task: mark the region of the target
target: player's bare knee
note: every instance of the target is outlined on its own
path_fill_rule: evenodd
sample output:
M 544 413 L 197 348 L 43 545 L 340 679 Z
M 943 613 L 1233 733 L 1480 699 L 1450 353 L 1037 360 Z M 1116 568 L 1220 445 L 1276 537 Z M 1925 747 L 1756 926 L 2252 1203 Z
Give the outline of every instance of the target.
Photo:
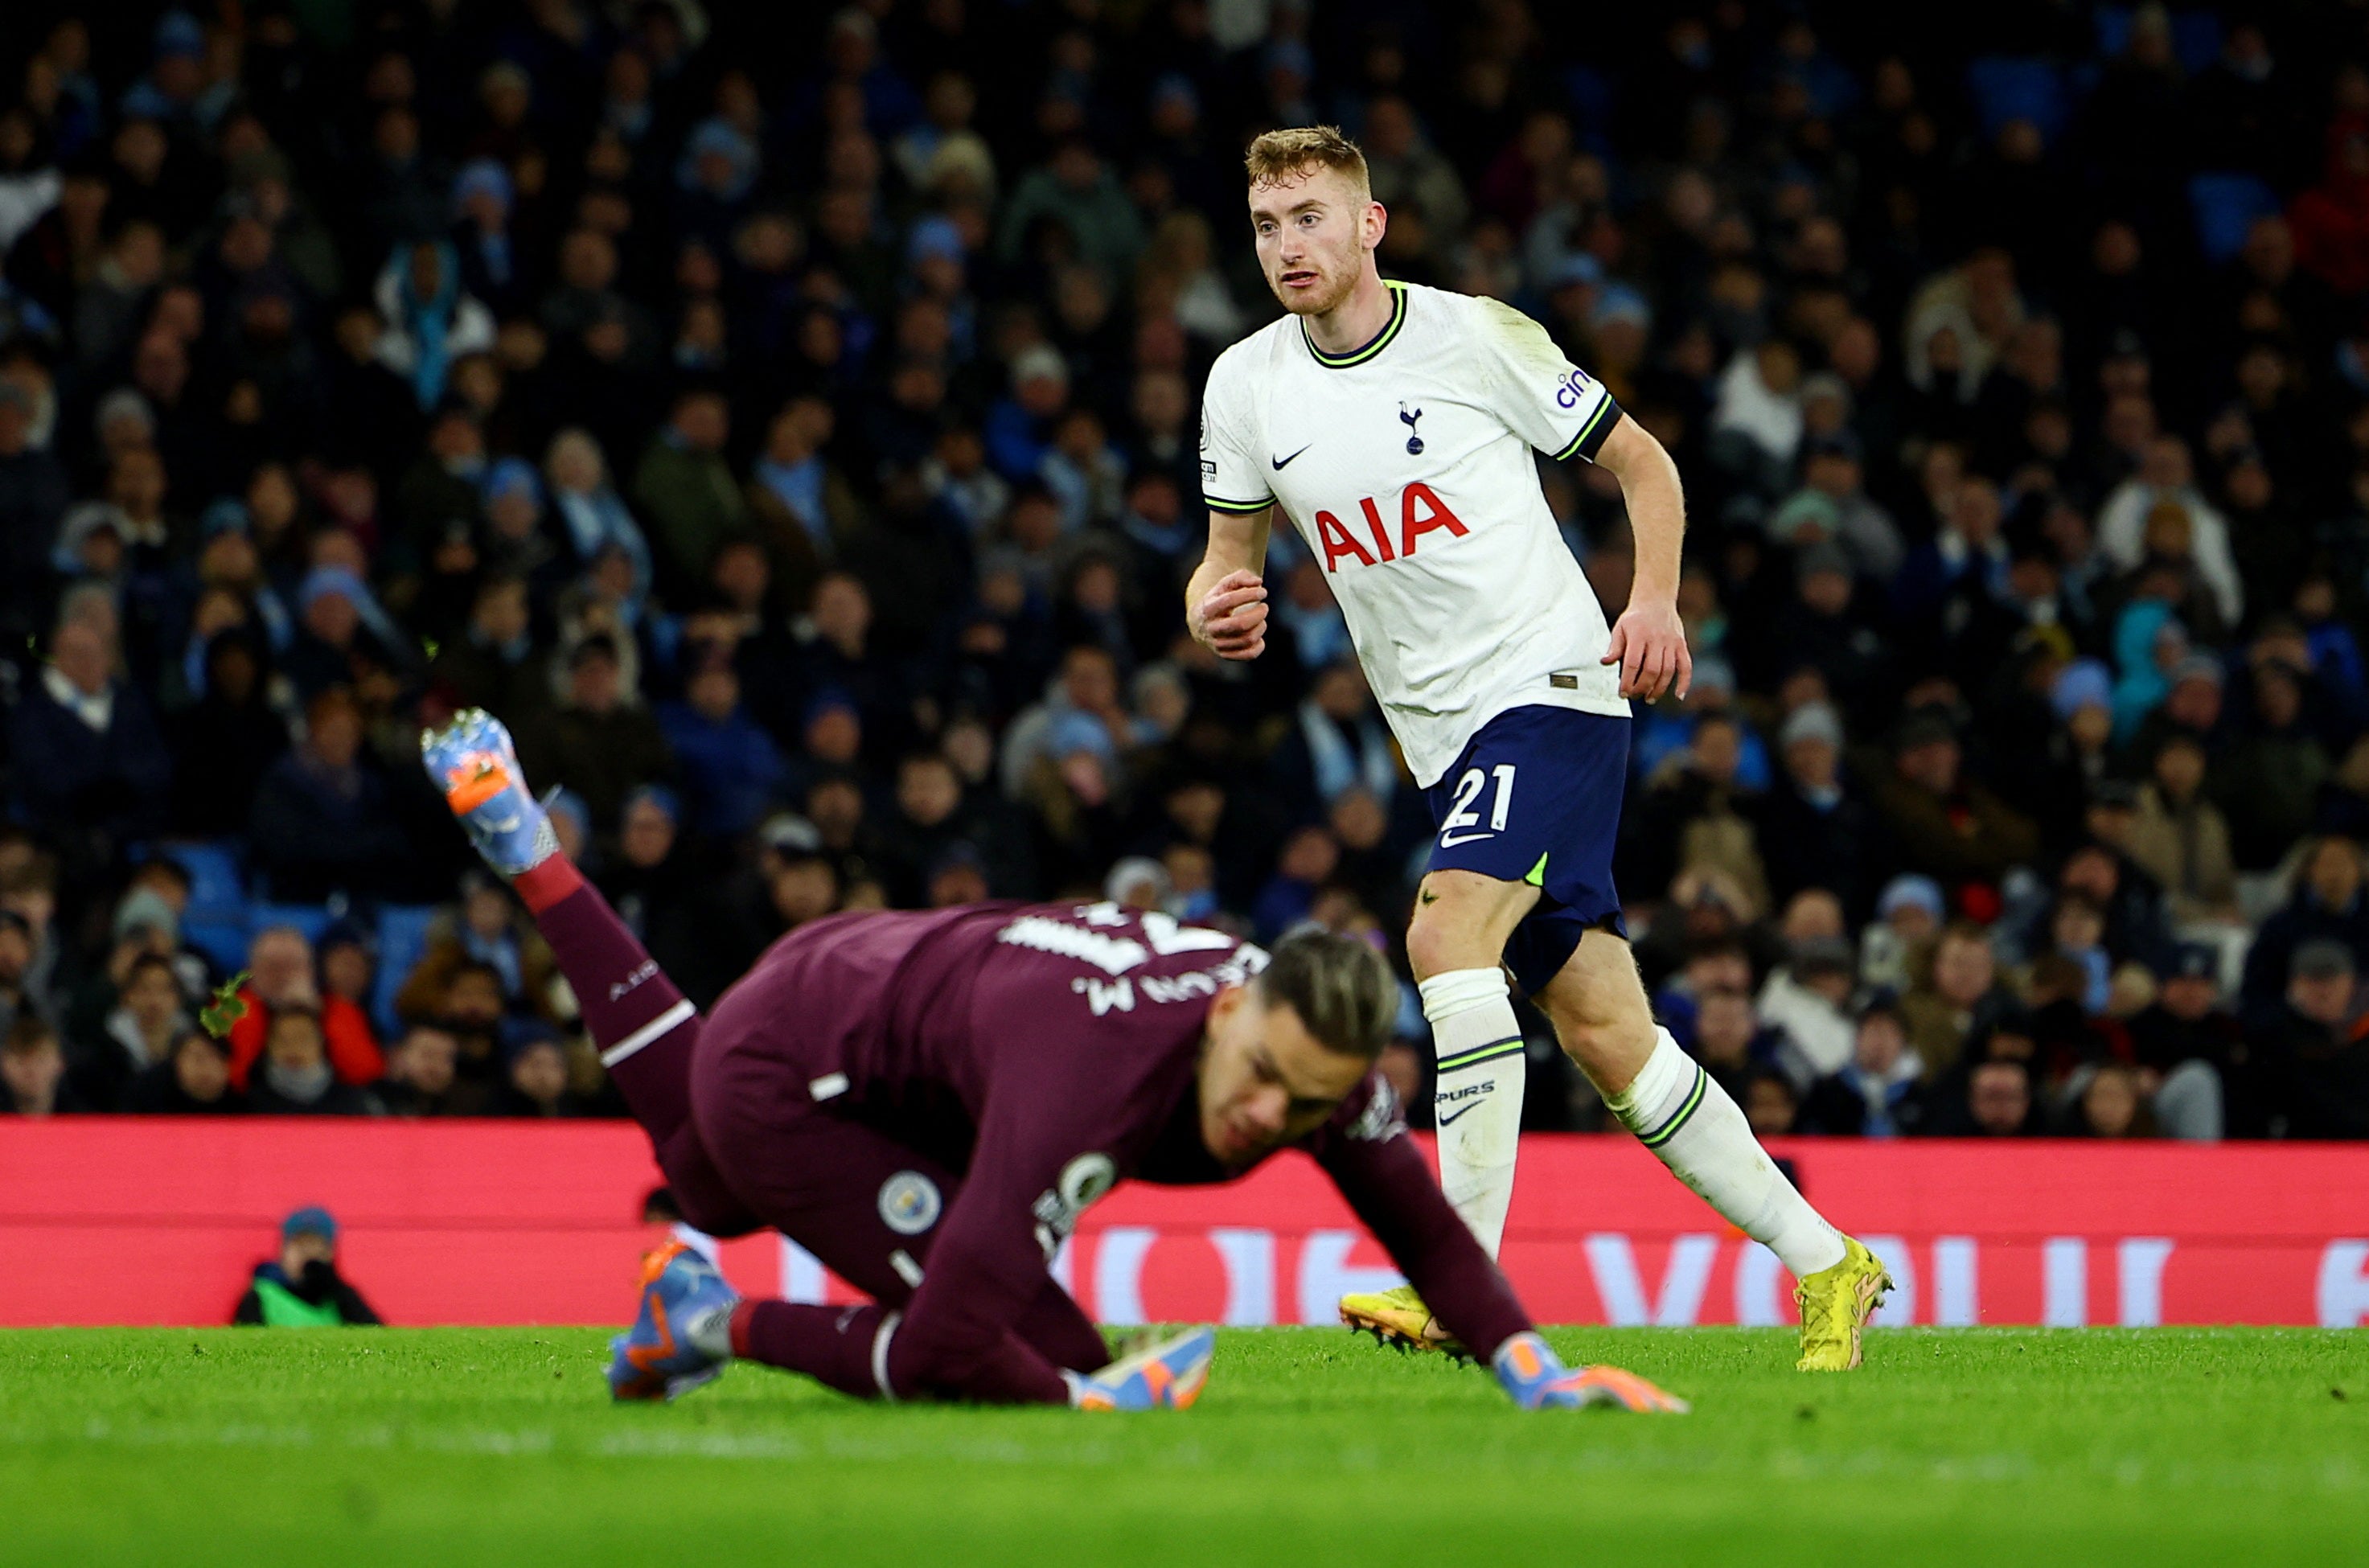
M 1535 895 L 1528 889 L 1470 873 L 1452 871 L 1427 874 L 1418 889 L 1407 936 L 1408 959 L 1417 979 L 1459 969 L 1494 967 L 1500 962 L 1508 935 Z

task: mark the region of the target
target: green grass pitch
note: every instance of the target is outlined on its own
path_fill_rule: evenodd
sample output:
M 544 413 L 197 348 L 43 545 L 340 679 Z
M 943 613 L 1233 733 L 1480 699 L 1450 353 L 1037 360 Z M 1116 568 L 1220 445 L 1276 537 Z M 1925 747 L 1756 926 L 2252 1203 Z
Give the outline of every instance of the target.
M 29 1331 L 0 1334 L 0 1562 L 14 1563 L 651 1563 L 1136 1564 L 1793 1563 L 2361 1563 L 2369 1561 L 2369 1336 L 2315 1331 L 1904 1331 L 1871 1333 L 1868 1368 L 1842 1378 L 1797 1375 L 1783 1332 L 1560 1330 L 1565 1357 L 1621 1363 L 1695 1400 L 1690 1417 L 1513 1411 L 1483 1371 L 1386 1352 L 1340 1331 L 1230 1331 L 1203 1401 L 1191 1412 L 1126 1415 L 861 1404 L 750 1366 L 670 1407 L 612 1407 L 601 1379 L 605 1336 L 588 1330 Z

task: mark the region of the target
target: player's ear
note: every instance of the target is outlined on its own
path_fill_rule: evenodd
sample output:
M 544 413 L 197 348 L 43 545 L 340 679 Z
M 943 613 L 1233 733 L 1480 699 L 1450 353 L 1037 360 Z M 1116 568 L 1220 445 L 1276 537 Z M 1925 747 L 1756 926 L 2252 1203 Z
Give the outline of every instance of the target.
M 1250 999 L 1250 990 L 1246 985 L 1233 984 L 1222 988 L 1212 997 L 1208 1012 L 1208 1021 L 1213 1026 L 1232 1017 Z
M 1388 218 L 1387 210 L 1381 203 L 1369 200 L 1366 206 L 1364 244 L 1367 249 L 1378 250 L 1386 232 Z

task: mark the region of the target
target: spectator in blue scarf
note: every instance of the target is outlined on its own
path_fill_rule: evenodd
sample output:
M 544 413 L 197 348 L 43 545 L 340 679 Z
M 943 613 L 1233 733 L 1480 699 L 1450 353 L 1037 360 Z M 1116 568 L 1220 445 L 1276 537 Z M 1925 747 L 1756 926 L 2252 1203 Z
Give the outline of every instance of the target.
M 374 300 L 387 326 L 376 349 L 380 361 L 407 381 L 421 409 L 432 409 L 442 396 L 453 361 L 492 348 L 496 335 L 495 318 L 484 304 L 463 291 L 458 258 L 449 242 L 425 240 L 396 247 L 378 280 Z

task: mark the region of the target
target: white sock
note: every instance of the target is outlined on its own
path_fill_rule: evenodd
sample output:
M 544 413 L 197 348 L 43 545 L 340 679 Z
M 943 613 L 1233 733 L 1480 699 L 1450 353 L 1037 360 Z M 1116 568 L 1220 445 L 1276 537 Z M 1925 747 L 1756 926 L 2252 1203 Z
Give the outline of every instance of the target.
M 1840 1234 L 1806 1202 L 1758 1144 L 1743 1112 L 1725 1091 L 1679 1047 L 1668 1030 L 1657 1027 L 1655 1048 L 1628 1090 L 1607 1099 L 1609 1108 L 1680 1180 L 1748 1235 L 1768 1246 L 1798 1279 L 1825 1269 L 1842 1260 L 1845 1251 Z
M 1498 1253 L 1514 1178 L 1526 1074 L 1525 1047 L 1501 970 L 1494 967 L 1448 971 L 1420 983 L 1425 1013 L 1433 1028 L 1437 1068 L 1435 1116 L 1443 1192 L 1492 1259 Z

